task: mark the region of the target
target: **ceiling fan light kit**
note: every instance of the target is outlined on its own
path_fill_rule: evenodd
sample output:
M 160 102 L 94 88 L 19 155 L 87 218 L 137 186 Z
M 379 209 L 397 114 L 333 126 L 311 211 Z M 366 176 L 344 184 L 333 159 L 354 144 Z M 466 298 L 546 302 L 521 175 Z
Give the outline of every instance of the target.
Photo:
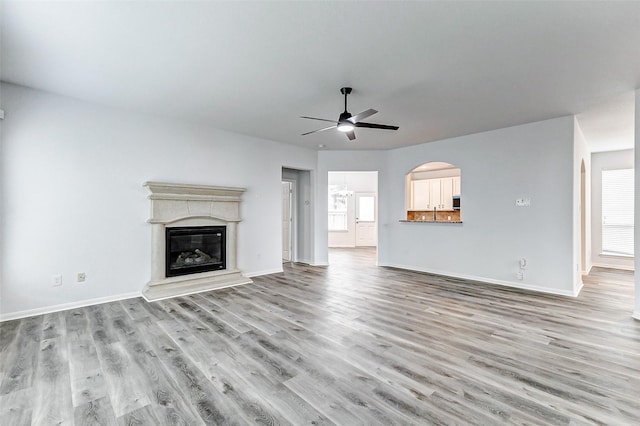
M 337 130 L 343 132 L 348 132 L 354 130 L 354 124 L 344 123 L 341 122 L 341 123 L 337 125 Z
M 378 112 L 377 110 L 371 109 L 366 110 L 354 116 L 347 111 L 347 96 L 352 92 L 352 88 L 348 87 L 344 87 L 339 90 L 344 96 L 344 110 L 339 116 L 337 121 L 313 117 L 303 116 L 300 118 L 336 123 L 334 125 L 308 132 L 301 134 L 306 135 L 331 129 L 335 129 L 346 134 L 349 140 L 357 139 L 354 131 L 355 127 L 394 130 L 398 130 L 399 126 L 386 125 L 362 122 L 361 120 L 370 116 Z

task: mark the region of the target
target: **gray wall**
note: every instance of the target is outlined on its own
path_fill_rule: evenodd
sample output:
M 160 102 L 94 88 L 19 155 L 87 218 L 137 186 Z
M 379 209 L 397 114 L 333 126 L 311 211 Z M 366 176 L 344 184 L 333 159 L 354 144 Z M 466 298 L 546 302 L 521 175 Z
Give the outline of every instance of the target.
M 326 170 L 379 170 L 379 264 L 432 272 L 481 280 L 518 287 L 569 295 L 575 293 L 573 272 L 574 240 L 573 228 L 574 166 L 574 121 L 571 116 L 387 151 L 319 153 L 318 175 L 320 180 Z M 405 175 L 415 167 L 428 161 L 442 161 L 454 164 L 461 169 L 462 224 L 403 223 Z M 517 280 L 518 262 L 522 256 L 529 260 L 524 280 Z M 515 200 L 522 197 L 531 197 L 531 208 L 515 208 Z M 317 208 L 322 208 L 320 196 Z

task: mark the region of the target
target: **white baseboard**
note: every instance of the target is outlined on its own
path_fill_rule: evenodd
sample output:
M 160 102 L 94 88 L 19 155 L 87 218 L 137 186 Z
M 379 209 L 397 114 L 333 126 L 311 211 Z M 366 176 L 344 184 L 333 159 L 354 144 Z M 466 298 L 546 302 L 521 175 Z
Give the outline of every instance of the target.
M 89 299 L 81 301 L 62 304 L 40 308 L 33 309 L 14 312 L 6 314 L 0 314 L 0 322 L 24 318 L 32 316 L 40 315 L 73 309 L 83 307 L 105 303 L 121 300 L 129 299 L 143 296 L 139 290 L 138 292 L 134 292 L 98 298 Z
M 250 278 L 265 275 L 281 273 L 283 272 L 283 268 L 281 266 L 280 268 L 276 268 L 268 270 L 258 271 L 253 272 L 245 273 L 243 275 Z
M 591 268 L 596 267 L 611 269 L 616 269 L 630 271 L 634 271 L 634 267 L 632 266 L 616 265 L 601 263 L 593 263 Z
M 584 285 L 582 281 L 581 280 L 577 289 L 576 288 L 572 296 L 575 297 L 577 297 L 581 291 L 583 289 Z
M 305 264 L 311 266 L 329 266 L 329 265 L 328 261 L 320 262 L 316 262 L 306 259 L 298 259 L 293 262 L 295 263 L 300 263 Z
M 436 270 L 424 268 L 417 268 L 412 266 L 396 264 L 382 264 L 379 266 L 386 266 L 413 271 L 422 272 L 438 275 L 482 282 L 504 286 L 513 288 L 563 296 L 576 297 L 579 292 L 582 288 L 582 284 L 576 291 L 549 289 L 549 288 L 526 284 L 521 282 L 498 280 L 479 276 L 454 273 L 447 271 Z

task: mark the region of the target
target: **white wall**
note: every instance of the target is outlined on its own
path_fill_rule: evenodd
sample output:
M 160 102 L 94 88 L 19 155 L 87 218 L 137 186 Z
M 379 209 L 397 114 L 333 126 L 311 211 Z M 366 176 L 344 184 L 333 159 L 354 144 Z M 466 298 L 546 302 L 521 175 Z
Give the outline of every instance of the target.
M 635 95 L 635 156 L 634 154 L 635 164 L 640 164 L 640 90 L 636 90 Z M 634 224 L 640 224 L 640 167 L 635 167 L 635 179 L 634 186 L 635 190 L 634 211 Z M 635 273 L 635 306 L 633 314 L 633 318 L 640 320 L 640 273 Z M 640 226 L 634 226 L 634 253 L 640 253 Z M 635 271 L 640 271 L 640 256 L 635 255 Z
M 159 181 L 246 187 L 241 206 L 242 221 L 239 226 L 238 266 L 246 274 L 252 275 L 281 270 L 281 185 L 282 165 L 314 171 L 317 163 L 317 152 L 275 142 L 222 131 L 203 125 L 192 124 L 111 109 L 13 85 L 2 84 L 2 106 L 7 113 L 2 128 L 3 148 L 0 169 L 4 192 L 1 249 L 3 254 L 0 310 L 4 318 L 20 312 L 63 306 L 139 293 L 150 277 L 150 236 L 148 195 L 142 184 L 146 181 Z M 315 211 L 314 181 L 308 185 L 309 212 Z M 52 288 L 50 275 L 63 273 L 63 286 Z M 74 283 L 77 272 L 85 272 L 88 280 L 82 284 Z
M 6 182 L 4 178 L 4 163 L 3 159 L 7 157 L 4 151 L 3 134 L 3 120 L 0 119 L 0 316 L 2 312 L 1 307 L 1 301 L 3 292 L 2 287 L 4 272 L 2 259 L 4 258 L 4 245 L 1 243 L 4 238 L 4 229 L 6 229 L 5 220 L 5 199 L 4 195 Z M 3 87 L 0 83 L 0 109 L 4 109 L 3 94 Z
M 582 276 L 583 272 L 588 272 L 591 268 L 591 192 L 590 188 L 591 170 L 591 155 L 585 138 L 577 120 L 574 120 L 574 174 L 573 178 L 574 186 L 573 214 L 574 250 L 574 293 L 578 293 L 582 287 Z M 581 176 L 583 163 L 585 172 L 585 207 L 585 234 L 584 239 L 585 261 L 583 266 L 582 262 L 582 208 L 581 204 L 582 181 Z
M 373 193 L 377 192 L 377 172 L 365 172 L 333 171 L 328 173 L 328 185 L 346 185 L 347 190 L 358 192 L 366 192 Z
M 387 151 L 319 153 L 318 175 L 320 179 L 325 170 L 352 170 L 365 164 L 379 169 L 379 264 L 471 278 L 513 286 L 569 295 L 574 295 L 573 255 L 573 209 L 574 121 L 572 116 Z M 430 161 L 441 161 L 453 164 L 461 168 L 462 224 L 400 223 L 404 216 L 404 186 L 406 173 L 419 165 Z M 517 281 L 518 261 L 522 256 L 528 260 L 524 281 Z M 531 197 L 531 208 L 515 208 L 515 198 Z
M 621 151 L 616 151 L 593 153 L 591 157 L 591 190 L 592 194 L 591 201 L 592 218 L 591 225 L 592 249 L 592 262 L 593 266 L 627 269 L 634 270 L 634 259 L 617 256 L 602 255 L 602 170 L 607 170 L 625 168 L 634 168 L 634 150 L 623 150 Z

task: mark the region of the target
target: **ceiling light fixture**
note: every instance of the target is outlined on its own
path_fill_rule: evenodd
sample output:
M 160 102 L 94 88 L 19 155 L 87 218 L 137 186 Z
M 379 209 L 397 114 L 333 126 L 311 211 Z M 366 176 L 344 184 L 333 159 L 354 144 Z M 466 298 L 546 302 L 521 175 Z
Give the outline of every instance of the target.
M 362 122 L 361 120 L 379 112 L 373 109 L 369 109 L 354 116 L 347 111 L 347 96 L 352 92 L 352 88 L 348 87 L 344 87 L 339 90 L 344 96 L 344 104 L 345 108 L 336 121 L 322 118 L 303 116 L 301 118 L 316 120 L 333 123 L 334 125 L 301 134 L 306 135 L 327 130 L 336 128 L 339 131 L 345 134 L 350 141 L 356 139 L 354 129 L 357 127 L 379 129 L 398 130 L 398 126 L 386 125 Z

